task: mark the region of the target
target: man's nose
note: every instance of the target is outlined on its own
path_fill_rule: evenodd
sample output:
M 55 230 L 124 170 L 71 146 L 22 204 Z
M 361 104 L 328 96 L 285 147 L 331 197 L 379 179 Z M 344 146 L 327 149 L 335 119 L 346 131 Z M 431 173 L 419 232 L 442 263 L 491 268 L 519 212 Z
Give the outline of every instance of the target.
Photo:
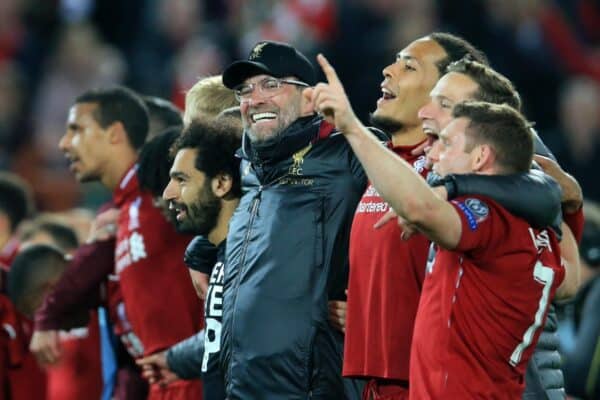
M 432 115 L 431 103 L 427 103 L 427 104 L 421 107 L 418 112 L 418 117 L 420 120 L 431 119 L 432 119 Z
M 165 188 L 162 195 L 163 199 L 167 201 L 171 200 L 176 197 L 175 196 L 174 183 L 171 179 Z
M 61 138 L 58 144 L 59 151 L 60 150 L 64 152 L 67 150 L 70 145 L 70 141 L 69 134 L 67 133 L 65 133 Z

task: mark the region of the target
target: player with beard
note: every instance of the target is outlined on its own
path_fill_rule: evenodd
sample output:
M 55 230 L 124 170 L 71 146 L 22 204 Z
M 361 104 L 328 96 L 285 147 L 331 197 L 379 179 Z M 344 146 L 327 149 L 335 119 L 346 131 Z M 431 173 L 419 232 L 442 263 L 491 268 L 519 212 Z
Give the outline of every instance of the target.
M 344 376 L 359 378 L 368 381 L 363 393 L 365 399 L 377 398 L 404 399 L 408 397 L 409 360 L 413 326 L 424 276 L 429 241 L 424 235 L 416 235 L 408 241 L 401 240 L 402 230 L 395 224 L 388 224 L 379 230 L 374 228 L 375 224 L 390 208 L 370 183 L 360 200 L 353 219 L 350 240 L 350 274 L 348 286 L 347 321 L 343 320 L 346 306 L 344 302 L 330 302 L 330 311 L 332 322 L 342 329 L 345 321 Z M 413 154 L 427 139 L 417 114 L 419 109 L 429 100 L 429 93 L 449 63 L 467 55 L 485 62 L 484 56 L 469 43 L 458 37 L 445 33 L 433 33 L 411 43 L 397 54 L 394 62 L 383 69 L 382 96 L 377 103 L 377 108 L 371 116 L 371 123 L 391 136 L 388 147 L 413 166 L 424 178 L 428 172 L 423 154 Z
M 402 217 L 414 224 L 441 247 L 434 265 L 429 264 L 415 324 L 415 334 L 411 350 L 410 398 L 461 398 L 479 396 L 505 398 L 513 398 L 522 392 L 524 368 L 539 334 L 540 323 L 544 320 L 548 304 L 564 273 L 556 246 L 553 232 L 546 229 L 533 229 L 524 220 L 514 217 L 488 197 L 459 198 L 452 205 L 435 195 L 405 161 L 380 147 L 355 116 L 335 71 L 322 55 L 319 60 L 329 83 L 315 87 L 316 107 L 340 127 L 365 168 L 374 185 Z M 457 105 L 453 111 L 454 119 L 442 133 L 445 147 L 439 165 L 444 161 L 444 173 L 462 173 L 473 172 L 496 175 L 529 171 L 533 152 L 533 143 L 527 122 L 516 111 L 505 105 L 499 106 L 486 103 Z
M 193 120 L 200 119 L 207 122 L 216 118 L 227 117 L 234 123 L 240 125 L 239 104 L 233 92 L 224 86 L 220 75 L 204 77 L 199 80 L 185 93 L 185 110 L 183 121 L 185 126 L 189 125 Z M 204 235 L 197 235 L 189 245 L 184 256 L 184 262 L 189 268 L 190 275 L 200 298 L 204 300 L 208 285 L 209 277 L 217 250 Z M 203 258 L 195 257 L 195 247 L 203 254 Z M 162 195 L 164 186 L 160 190 Z M 213 255 L 209 256 L 212 251 Z
M 234 91 L 239 101 L 244 129 L 241 149 L 243 194 L 238 209 L 231 218 L 227 242 L 221 359 L 225 373 L 227 394 L 229 399 L 265 398 L 307 398 L 320 399 L 345 398 L 351 393 L 340 375 L 344 338 L 328 321 L 327 300 L 343 300 L 347 282 L 348 243 L 351 219 L 359 199 L 366 186 L 366 176 L 341 135 L 315 112 L 310 99 L 316 76 L 313 65 L 298 50 L 285 43 L 265 41 L 256 44 L 246 59 L 231 63 L 223 73 L 223 83 Z
M 167 350 L 137 361 L 143 368 L 145 377 L 152 383 L 167 383 L 177 376 L 188 379 L 202 375 L 205 400 L 225 400 L 224 378 L 219 365 L 221 330 L 225 242 L 230 218 L 238 204 L 241 193 L 239 170 L 239 159 L 234 155 L 240 144 L 241 128 L 239 124 L 225 123 L 226 120 L 207 122 L 195 119 L 184 131 L 171 150 L 175 156 L 170 174 L 171 178 L 162 195 L 176 213 L 178 230 L 204 235 L 217 250 L 216 259 L 213 264 L 208 287 L 206 291 L 205 314 L 205 330 Z M 212 254 L 211 249 L 206 257 L 204 249 L 195 247 L 195 257 L 210 259 Z M 198 346 L 200 340 L 203 346 Z

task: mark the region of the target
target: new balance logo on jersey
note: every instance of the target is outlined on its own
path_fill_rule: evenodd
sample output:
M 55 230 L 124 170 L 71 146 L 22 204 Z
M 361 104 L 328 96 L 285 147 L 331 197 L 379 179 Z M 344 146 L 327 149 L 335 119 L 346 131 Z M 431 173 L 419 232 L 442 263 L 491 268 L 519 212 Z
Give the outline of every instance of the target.
M 420 174 L 424 171 L 426 163 L 426 158 L 424 155 L 420 155 L 413 163 L 413 167 L 417 173 L 418 172 Z
M 369 185 L 363 196 L 363 198 L 366 197 L 380 197 L 379 194 L 375 188 L 370 184 Z

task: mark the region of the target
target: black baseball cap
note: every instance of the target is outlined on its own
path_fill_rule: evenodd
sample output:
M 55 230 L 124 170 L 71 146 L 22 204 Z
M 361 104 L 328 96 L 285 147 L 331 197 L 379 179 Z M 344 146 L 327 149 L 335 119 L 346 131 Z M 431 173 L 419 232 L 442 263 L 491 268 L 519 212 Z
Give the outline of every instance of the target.
M 293 76 L 306 83 L 311 86 L 316 85 L 316 74 L 313 66 L 306 57 L 292 46 L 286 43 L 271 41 L 262 41 L 255 45 L 249 54 L 248 59 L 234 62 L 227 67 L 223 73 L 222 77 L 223 83 L 228 88 L 233 89 L 250 77 L 262 74 L 266 74 L 278 78 Z

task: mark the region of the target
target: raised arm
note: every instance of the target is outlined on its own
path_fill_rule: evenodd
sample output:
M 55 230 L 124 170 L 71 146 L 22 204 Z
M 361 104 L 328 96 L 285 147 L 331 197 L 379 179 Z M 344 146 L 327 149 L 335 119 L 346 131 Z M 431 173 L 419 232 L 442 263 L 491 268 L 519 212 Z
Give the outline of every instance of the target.
M 363 166 L 371 182 L 381 195 L 402 218 L 415 225 L 431 239 L 443 247 L 454 248 L 459 242 L 461 231 L 461 221 L 455 209 L 446 201 L 437 196 L 422 178 L 414 170 L 411 166 L 394 153 L 381 146 L 379 142 L 356 117 L 334 69 L 323 56 L 319 55 L 318 60 L 327 78 L 328 84 L 320 83 L 314 89 L 312 97 L 316 110 L 320 112 L 343 133 Z

